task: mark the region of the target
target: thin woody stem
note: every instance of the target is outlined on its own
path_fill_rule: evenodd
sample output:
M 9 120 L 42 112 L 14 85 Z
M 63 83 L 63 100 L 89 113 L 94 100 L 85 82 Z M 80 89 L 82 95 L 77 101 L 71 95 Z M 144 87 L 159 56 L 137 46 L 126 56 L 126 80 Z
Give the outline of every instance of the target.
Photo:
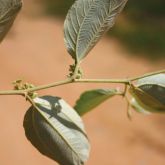
M 27 92 L 26 91 L 22 90 L 6 90 L 4 91 L 0 91 L 0 95 L 23 95 Z
M 23 90 L 10 90 L 0 91 L 0 95 L 25 95 L 27 93 L 41 90 L 46 89 L 53 87 L 59 86 L 62 85 L 71 83 L 73 80 L 71 79 L 65 79 L 67 80 L 60 81 L 45 85 L 43 85 L 31 88 Z
M 161 73 L 165 73 L 165 70 L 160 70 L 160 71 L 148 73 L 149 74 L 144 74 L 144 75 L 131 78 L 125 79 L 76 79 L 76 72 L 77 72 L 76 70 L 74 76 L 65 80 L 59 81 L 49 84 L 38 86 L 23 90 L 10 90 L 0 91 L 0 95 L 24 95 L 30 92 L 33 92 L 50 88 L 58 86 L 61 86 L 66 84 L 75 83 L 118 83 L 122 84 L 129 85 L 130 81 L 135 81 L 139 79 L 147 77 L 153 75 Z
M 70 78 L 68 78 L 68 79 L 60 81 L 45 85 L 37 86 L 38 87 L 31 88 L 25 91 L 28 92 L 32 92 L 41 90 L 50 88 L 63 85 L 68 84 L 73 82 L 74 81 Z
M 76 79 L 75 82 L 78 83 L 116 83 L 129 84 L 129 80 L 127 79 Z
M 165 70 L 159 70 L 159 71 L 148 73 L 141 76 L 139 76 L 132 78 L 128 79 L 131 81 L 135 81 L 139 79 L 143 78 L 154 75 L 162 73 L 165 73 Z

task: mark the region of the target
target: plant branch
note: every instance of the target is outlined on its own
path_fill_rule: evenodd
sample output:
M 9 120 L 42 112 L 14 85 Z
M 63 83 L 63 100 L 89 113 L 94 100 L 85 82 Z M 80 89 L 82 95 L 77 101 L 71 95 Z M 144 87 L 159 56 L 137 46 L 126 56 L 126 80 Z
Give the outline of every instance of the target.
M 134 78 L 122 79 L 76 79 L 75 77 L 77 73 L 77 68 L 74 75 L 74 76 L 65 80 L 55 82 L 50 84 L 42 85 L 38 86 L 23 90 L 10 90 L 0 91 L 0 95 L 24 95 L 24 96 L 30 92 L 33 92 L 41 90 L 50 88 L 67 84 L 74 83 L 118 83 L 122 84 L 129 85 L 130 81 L 135 81 L 139 79 L 147 77 L 153 75 L 161 73 L 165 73 L 165 70 L 162 70 L 155 72 L 148 73 L 141 76 L 133 77 Z M 78 69 L 78 66 L 77 67 Z
M 158 71 L 145 74 L 144 75 L 131 78 L 125 79 L 76 79 L 75 82 L 80 83 L 120 83 L 124 84 L 129 85 L 130 80 L 131 81 L 135 81 L 139 79 L 154 75 L 162 73 L 165 73 L 165 70 L 162 70 Z
M 159 70 L 159 71 L 148 73 L 141 76 L 134 77 L 129 79 L 129 81 L 135 81 L 139 79 L 143 78 L 154 75 L 162 73 L 165 73 L 165 70 Z
M 56 82 L 49 84 L 39 86 L 23 90 L 12 90 L 0 91 L 0 95 L 24 95 L 30 92 L 38 91 L 40 90 L 47 89 L 49 88 L 58 86 L 68 84 L 72 82 L 74 80 L 70 79 L 66 79 L 66 80 Z
M 5 91 L 0 91 L 0 95 L 25 95 L 26 92 L 23 90 L 3 90 Z
M 50 88 L 63 85 L 68 84 L 73 82 L 72 78 L 68 78 L 68 79 L 56 82 L 49 84 L 43 85 L 28 89 L 28 90 L 25 91 L 27 92 L 32 92 L 41 90 Z
M 127 79 L 75 79 L 75 81 L 73 82 L 78 83 L 116 83 L 129 84 L 129 80 Z

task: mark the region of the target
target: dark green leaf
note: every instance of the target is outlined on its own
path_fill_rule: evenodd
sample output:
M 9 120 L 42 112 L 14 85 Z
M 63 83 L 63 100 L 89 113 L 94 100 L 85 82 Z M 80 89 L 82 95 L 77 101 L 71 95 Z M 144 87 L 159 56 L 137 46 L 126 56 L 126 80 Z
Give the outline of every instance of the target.
M 0 42 L 2 41 L 10 29 L 14 21 L 16 16 L 21 8 L 22 4 L 22 1 L 20 0 L 0 0 Z
M 78 115 L 82 115 L 88 112 L 99 105 L 100 104 L 104 102 L 104 101 L 117 94 L 119 92 L 115 89 L 96 89 L 88 91 L 87 91 L 82 94 L 79 99 L 79 101 L 78 99 L 74 108 L 75 108 L 75 110 L 80 114 Z
M 49 96 L 45 96 L 43 97 L 34 99 L 35 103 L 37 104 L 38 108 L 30 107 L 25 116 L 24 121 L 24 125 L 25 133 L 28 139 L 41 153 L 47 156 L 56 161 L 61 165 L 83 165 L 87 161 L 89 154 L 90 147 L 89 143 L 84 127 L 83 123 L 81 119 L 74 109 L 73 109 L 63 100 L 61 98 Z
M 165 112 L 165 74 L 158 74 L 156 75 L 155 75 L 140 79 L 137 83 L 136 86 L 131 85 L 130 91 L 133 96 L 136 100 L 136 102 L 142 106 L 145 109 L 152 112 Z
M 103 35 L 103 34 L 111 28 L 114 24 L 117 16 L 121 11 L 124 7 L 127 1 L 128 0 L 76 0 L 76 1 L 73 5 L 69 11 L 64 24 L 64 35 L 65 41 L 67 48 L 68 51 L 71 55 L 76 61 L 81 61 L 95 45 Z

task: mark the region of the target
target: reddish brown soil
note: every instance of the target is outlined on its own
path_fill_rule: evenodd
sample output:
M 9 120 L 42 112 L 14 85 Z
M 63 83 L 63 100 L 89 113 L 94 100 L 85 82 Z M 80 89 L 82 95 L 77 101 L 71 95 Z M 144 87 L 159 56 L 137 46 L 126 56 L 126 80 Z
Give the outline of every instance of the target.
M 83 117 L 92 147 L 90 158 L 86 165 L 165 165 L 165 116 L 156 114 L 155 115 L 145 116 L 137 113 L 133 113 L 133 120 L 130 122 L 126 116 L 126 104 L 122 98 L 116 97 L 106 102 L 94 110 Z M 29 11 L 25 8 L 24 14 L 20 15 L 12 30 L 0 47 L 0 90 L 12 89 L 11 82 L 19 78 L 37 85 L 44 84 L 64 79 L 68 72 L 68 66 L 72 64 L 72 60 L 66 51 L 63 41 L 63 22 L 55 18 L 53 19 L 36 16 L 35 17 L 27 16 Z M 55 165 L 56 163 L 40 154 L 26 139 L 22 125 L 24 115 L 29 106 L 25 99 L 19 96 L 0 96 L 0 124 L 1 128 L 0 139 L 0 165 Z M 132 58 L 128 52 L 114 39 L 108 39 L 104 37 L 84 61 L 82 65 L 84 70 L 85 77 L 90 78 L 123 78 L 133 76 L 160 69 L 163 69 L 165 60 L 155 62 L 136 57 Z M 41 91 L 39 95 L 48 95 L 61 96 L 72 105 L 83 90 L 94 88 L 120 86 L 118 85 L 96 84 L 73 84 Z

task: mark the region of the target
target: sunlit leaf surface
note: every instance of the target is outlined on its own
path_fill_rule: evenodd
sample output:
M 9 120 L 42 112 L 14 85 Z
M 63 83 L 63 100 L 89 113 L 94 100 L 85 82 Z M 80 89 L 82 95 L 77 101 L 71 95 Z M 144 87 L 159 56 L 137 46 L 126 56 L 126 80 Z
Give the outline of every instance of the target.
M 87 160 L 89 156 L 90 147 L 89 143 L 84 127 L 83 123 L 81 119 L 74 109 L 69 106 L 63 99 L 56 97 L 49 96 L 45 96 L 41 98 L 36 98 L 34 101 L 38 107 L 37 110 L 33 107 L 30 107 L 25 116 L 24 121 L 25 134 L 32 144 L 43 154 L 58 162 L 61 165 L 83 165 Z
M 82 115 L 90 111 L 94 108 L 96 107 L 111 97 L 112 97 L 118 93 L 119 92 L 115 89 L 95 89 L 93 90 L 87 91 L 82 94 L 79 99 L 80 100 L 77 100 L 75 107 L 74 107 L 79 114 Z
M 95 45 L 103 35 L 103 34 L 111 28 L 114 24 L 117 16 L 121 11 L 124 7 L 127 1 L 128 0 L 76 0 L 76 1 L 71 8 L 68 13 L 64 24 L 64 37 L 68 52 L 70 53 L 73 58 L 77 61 L 81 61 Z

